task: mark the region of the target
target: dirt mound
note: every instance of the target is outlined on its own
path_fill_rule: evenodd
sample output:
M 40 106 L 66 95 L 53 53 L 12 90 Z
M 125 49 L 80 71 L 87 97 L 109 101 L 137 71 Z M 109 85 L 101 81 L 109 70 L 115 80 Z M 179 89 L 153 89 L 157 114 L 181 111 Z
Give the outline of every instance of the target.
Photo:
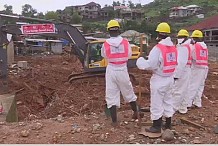
M 16 61 L 23 60 L 28 62 L 29 68 L 25 70 L 17 69 L 10 70 L 9 79 L 9 86 L 10 92 L 18 91 L 16 97 L 18 108 L 19 120 L 31 119 L 32 115 L 34 115 L 39 118 L 48 118 L 55 117 L 59 114 L 66 116 L 73 116 L 93 112 L 98 113 L 103 112 L 105 105 L 105 79 L 98 77 L 74 81 L 71 85 L 66 78 L 72 73 L 74 74 L 83 72 L 83 68 L 79 60 L 74 56 L 56 56 L 52 55 L 50 56 L 32 56 L 16 57 L 15 59 Z M 218 86 L 217 73 L 218 71 L 216 63 L 210 63 L 210 71 L 206 83 L 204 95 L 210 100 L 217 100 L 216 96 L 217 92 L 216 87 Z M 149 106 L 150 89 L 149 88 L 149 80 L 152 72 L 143 71 L 142 80 L 142 101 L 141 105 L 147 107 Z M 136 93 L 138 93 L 138 82 L 140 79 L 140 73 L 138 69 L 129 69 L 130 73 L 134 74 L 137 82 L 132 84 Z M 121 99 L 121 110 L 130 109 L 130 106 Z

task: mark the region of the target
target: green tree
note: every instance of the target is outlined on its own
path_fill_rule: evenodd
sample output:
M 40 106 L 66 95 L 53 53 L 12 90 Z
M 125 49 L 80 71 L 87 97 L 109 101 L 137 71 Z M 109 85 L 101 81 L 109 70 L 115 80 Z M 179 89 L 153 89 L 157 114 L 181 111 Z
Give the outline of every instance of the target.
M 5 10 L 3 10 L 4 13 L 8 15 L 14 14 L 13 13 L 13 7 L 10 5 L 5 4 L 4 6 Z
M 138 5 L 137 3 L 135 7 L 138 8 L 142 8 L 142 6 L 139 2 Z
M 22 6 L 22 15 L 28 17 L 34 17 L 35 15 L 36 13 L 37 15 L 37 10 L 32 7 L 31 5 L 27 4 L 26 4 Z
M 75 12 L 72 16 L 72 22 L 73 24 L 77 24 L 82 22 L 82 17 L 80 16 L 76 13 Z
M 114 0 L 112 5 L 113 7 L 116 6 L 120 6 L 121 4 L 118 0 L 117 2 L 115 1 Z
M 122 3 L 123 6 L 125 6 L 126 0 L 123 0 Z
M 43 13 L 44 12 L 41 12 L 37 13 L 37 18 L 42 19 L 46 18 L 45 17 Z
M 135 4 L 130 0 L 128 1 L 128 5 L 130 8 L 134 8 L 135 6 Z
M 109 18 L 114 18 L 115 16 L 115 11 L 113 10 L 109 10 L 108 15 Z
M 54 11 L 48 11 L 45 15 L 45 19 L 52 20 L 58 20 L 58 14 Z

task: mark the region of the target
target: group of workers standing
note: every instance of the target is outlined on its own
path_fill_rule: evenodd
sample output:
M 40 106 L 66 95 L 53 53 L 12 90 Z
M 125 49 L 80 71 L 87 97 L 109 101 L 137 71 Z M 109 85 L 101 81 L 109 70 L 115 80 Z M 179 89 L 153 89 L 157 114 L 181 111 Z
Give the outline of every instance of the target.
M 201 97 L 203 93 L 205 81 L 208 73 L 208 50 L 206 45 L 203 41 L 203 33 L 198 30 L 193 31 L 190 37 L 188 31 L 183 29 L 178 32 L 176 46 L 172 41 L 170 36 L 171 32 L 170 26 L 164 22 L 158 25 L 156 30 L 158 34 L 157 43 L 151 50 L 147 59 L 143 56 L 138 58 L 136 64 L 139 69 L 144 70 L 152 70 L 153 74 L 150 80 L 150 105 L 151 119 L 154 123 L 150 128 L 146 129 L 147 132 L 156 133 L 160 133 L 162 128 L 169 129 L 171 128 L 171 119 L 176 111 L 183 114 L 187 113 L 188 109 L 189 108 L 202 106 Z M 113 126 L 117 126 L 117 107 L 120 107 L 120 92 L 121 92 L 126 102 L 130 103 L 131 109 L 134 110 L 132 119 L 136 119 L 140 116 L 143 117 L 139 107 L 136 102 L 137 97 L 134 93 L 127 69 L 127 62 L 132 54 L 132 50 L 128 41 L 120 36 L 120 25 L 115 19 L 108 22 L 107 28 L 111 37 L 106 40 L 101 50 L 101 55 L 108 60 L 108 64 L 106 70 L 106 98 L 107 106 L 110 110 Z M 162 126 L 162 118 L 166 118 L 164 126 Z

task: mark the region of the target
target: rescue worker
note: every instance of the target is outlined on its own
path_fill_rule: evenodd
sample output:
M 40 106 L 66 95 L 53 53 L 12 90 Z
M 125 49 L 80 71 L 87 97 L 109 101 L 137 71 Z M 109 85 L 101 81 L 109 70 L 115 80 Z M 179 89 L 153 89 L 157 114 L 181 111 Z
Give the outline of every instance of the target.
M 192 65 L 190 82 L 189 87 L 189 93 L 188 91 L 189 96 L 189 100 L 188 107 L 192 107 L 192 105 L 196 107 L 202 107 L 202 104 L 201 97 L 203 93 L 204 86 L 206 78 L 207 78 L 208 70 L 208 51 L 207 46 L 203 41 L 203 33 L 199 30 L 194 30 L 191 36 L 193 45 L 192 46 Z
M 182 29 L 178 32 L 177 39 L 177 43 L 176 47 L 178 52 L 178 60 L 177 58 L 178 64 L 175 70 L 174 77 L 175 81 L 173 89 L 173 104 L 175 111 L 178 111 L 183 114 L 188 112 L 187 108 L 188 98 L 187 93 L 191 71 L 191 60 L 192 62 L 191 53 L 191 49 L 190 44 L 191 40 L 188 38 L 189 36 L 188 30 Z
M 175 67 L 176 69 L 177 61 L 177 51 L 170 37 L 170 33 L 171 33 L 170 27 L 167 23 L 163 22 L 158 25 L 156 30 L 158 33 L 158 38 L 157 36 L 158 43 L 150 52 L 148 58 L 148 60 L 146 60 L 142 57 L 141 57 L 137 60 L 136 64 L 139 69 L 146 70 L 152 70 L 153 74 L 150 80 L 151 99 L 150 108 L 151 116 L 151 120 L 153 120 L 153 125 L 148 129 L 144 129 L 148 132 L 155 133 L 161 133 L 162 123 L 162 116 L 166 117 L 166 121 L 165 126 L 164 128 L 169 129 L 171 128 L 171 117 L 173 116 L 174 112 L 173 106 L 172 103 L 173 102 L 172 95 L 172 88 L 174 81 L 174 76 L 173 78 Z
M 108 32 L 109 30 L 110 38 L 105 41 L 101 49 L 101 53 L 102 57 L 106 58 L 108 62 L 108 64 L 106 70 L 106 102 L 111 114 L 112 122 L 113 127 L 118 125 L 117 120 L 117 107 L 120 107 L 120 92 L 121 92 L 126 102 L 130 103 L 131 108 L 134 112 L 133 116 L 132 117 L 133 119 L 137 119 L 137 115 L 138 107 L 136 102 L 137 98 L 137 97 L 134 93 L 131 81 L 130 80 L 127 68 L 127 62 L 130 57 L 131 57 L 132 53 L 132 51 L 129 42 L 125 39 L 120 36 L 120 26 L 117 20 L 112 20 L 108 22 L 107 27 Z

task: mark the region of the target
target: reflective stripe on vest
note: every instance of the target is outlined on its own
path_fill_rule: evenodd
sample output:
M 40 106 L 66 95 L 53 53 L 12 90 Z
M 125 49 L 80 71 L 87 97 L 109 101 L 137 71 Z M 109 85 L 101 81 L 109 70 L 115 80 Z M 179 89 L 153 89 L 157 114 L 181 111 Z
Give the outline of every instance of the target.
M 192 65 L 192 59 L 191 48 L 189 44 L 185 44 L 184 47 L 185 45 L 188 49 L 188 60 L 187 65 Z
M 116 64 L 123 64 L 127 62 L 128 60 L 128 52 L 129 54 L 128 46 L 129 48 L 128 43 L 129 42 L 125 39 L 123 39 L 121 43 L 118 47 L 111 46 L 110 44 L 105 41 L 104 43 L 105 53 L 106 51 L 106 56 L 108 60 L 109 63 Z
M 161 51 L 163 58 L 164 62 L 163 63 L 163 73 L 167 73 L 167 74 L 169 73 L 170 74 L 174 72 L 177 64 L 177 50 L 175 46 L 166 46 L 161 44 L 157 44 L 157 46 Z
M 204 48 L 198 43 L 195 44 L 196 59 L 196 66 L 208 66 L 208 49 L 206 48 Z

